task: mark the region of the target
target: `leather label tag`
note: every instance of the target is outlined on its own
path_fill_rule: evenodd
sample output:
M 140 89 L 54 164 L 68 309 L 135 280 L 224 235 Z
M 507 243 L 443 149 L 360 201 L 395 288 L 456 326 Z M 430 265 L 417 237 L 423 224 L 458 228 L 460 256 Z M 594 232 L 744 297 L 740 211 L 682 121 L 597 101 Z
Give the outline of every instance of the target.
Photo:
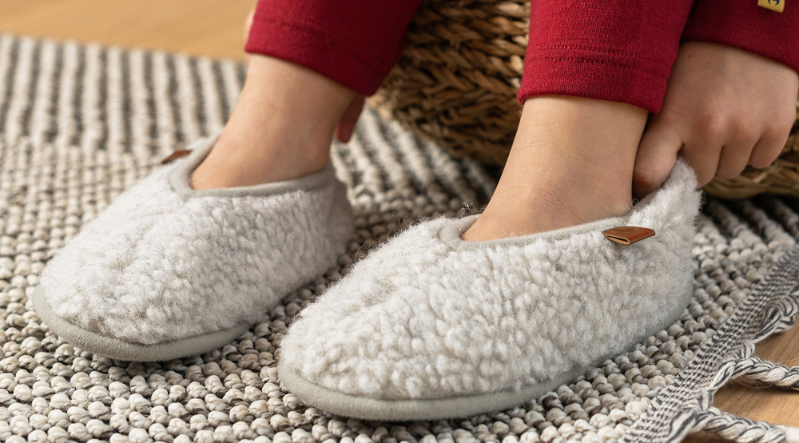
M 651 229 L 647 228 L 631 226 L 623 226 L 617 227 L 602 232 L 605 237 L 606 238 L 614 242 L 624 245 L 630 245 L 637 242 L 655 235 L 655 231 Z
M 781 13 L 784 11 L 785 1 L 787 0 L 758 0 L 758 6 L 774 11 Z
M 166 164 L 172 161 L 189 155 L 192 151 L 192 150 L 188 149 L 190 150 L 177 150 L 165 158 L 161 161 L 161 164 Z

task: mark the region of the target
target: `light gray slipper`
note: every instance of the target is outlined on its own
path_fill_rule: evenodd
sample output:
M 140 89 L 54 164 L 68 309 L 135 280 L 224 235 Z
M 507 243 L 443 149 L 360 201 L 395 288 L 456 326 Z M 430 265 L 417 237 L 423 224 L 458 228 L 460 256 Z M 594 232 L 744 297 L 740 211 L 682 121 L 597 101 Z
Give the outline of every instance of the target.
M 33 305 L 40 318 L 58 335 L 81 348 L 111 358 L 141 361 L 166 360 L 211 351 L 231 341 L 260 319 L 287 293 L 327 271 L 344 252 L 354 226 L 344 184 L 337 180 L 331 164 L 322 171 L 296 180 L 253 186 L 214 190 L 193 190 L 189 183 L 192 171 L 203 161 L 215 142 L 215 137 L 195 142 L 191 155 L 153 173 L 116 199 L 97 219 L 91 222 L 49 262 L 33 295 Z
M 279 378 L 291 392 L 311 406 L 340 415 L 377 420 L 427 420 L 470 415 L 513 407 L 545 393 L 581 375 L 589 367 L 626 350 L 679 319 L 690 300 L 693 288 L 691 251 L 700 199 L 694 172 L 680 160 L 665 184 L 623 216 L 538 234 L 484 242 L 465 242 L 459 237 L 477 218 L 431 220 L 410 228 L 354 266 L 351 273 L 299 314 L 280 345 Z M 654 229 L 656 235 L 633 244 L 622 245 L 606 238 L 602 232 L 621 225 Z M 626 242 L 625 229 L 619 229 L 617 241 Z

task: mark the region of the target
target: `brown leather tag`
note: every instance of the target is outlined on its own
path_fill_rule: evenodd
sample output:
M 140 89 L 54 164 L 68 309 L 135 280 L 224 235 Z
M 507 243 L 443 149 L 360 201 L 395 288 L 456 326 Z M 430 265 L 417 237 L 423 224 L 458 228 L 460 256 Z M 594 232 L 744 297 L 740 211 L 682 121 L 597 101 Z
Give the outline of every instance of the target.
M 161 164 L 166 164 L 172 161 L 189 155 L 192 151 L 192 150 L 188 149 L 190 150 L 177 150 L 165 158 L 161 161 Z
M 606 238 L 614 242 L 624 245 L 630 245 L 637 242 L 655 235 L 655 231 L 648 228 L 629 226 L 620 226 L 622 227 L 617 227 L 604 231 L 603 234 Z
M 758 0 L 758 6 L 777 12 L 781 13 L 784 11 L 785 1 L 787 0 Z

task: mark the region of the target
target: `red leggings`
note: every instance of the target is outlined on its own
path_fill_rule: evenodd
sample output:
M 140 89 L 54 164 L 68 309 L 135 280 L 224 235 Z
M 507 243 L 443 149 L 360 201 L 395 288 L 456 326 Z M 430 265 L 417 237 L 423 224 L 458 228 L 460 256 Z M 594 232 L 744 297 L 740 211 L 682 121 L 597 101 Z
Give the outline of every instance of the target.
M 782 14 L 757 6 L 757 0 L 531 0 L 531 30 L 525 61 L 525 70 L 518 96 L 520 101 L 535 95 L 553 94 L 579 96 L 628 103 L 656 113 L 660 110 L 668 79 L 681 42 L 686 40 L 711 42 L 734 46 L 759 54 L 799 70 L 799 1 L 789 1 Z M 406 27 L 421 0 L 259 0 L 246 48 L 247 52 L 272 56 L 310 68 L 363 95 L 373 94 L 403 51 Z

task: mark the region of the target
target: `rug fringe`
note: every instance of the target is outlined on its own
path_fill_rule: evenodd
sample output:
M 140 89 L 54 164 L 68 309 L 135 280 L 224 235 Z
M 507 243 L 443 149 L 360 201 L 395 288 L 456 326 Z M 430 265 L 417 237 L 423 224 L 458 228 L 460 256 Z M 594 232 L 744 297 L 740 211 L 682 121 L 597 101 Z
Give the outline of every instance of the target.
M 789 367 L 755 357 L 755 344 L 774 334 L 788 329 L 796 322 L 799 312 L 799 248 L 795 247 L 783 257 L 739 309 L 716 335 L 702 346 L 695 359 L 677 380 L 656 398 L 641 419 L 633 425 L 623 441 L 630 443 L 657 442 L 679 442 L 688 434 L 701 431 L 716 434 L 726 439 L 743 443 L 799 443 L 799 428 L 779 426 L 734 415 L 711 406 L 716 392 L 730 380 L 741 377 L 782 388 L 799 390 L 799 367 Z M 732 343 L 727 336 L 735 332 L 742 333 L 747 339 L 737 344 Z M 756 315 L 744 315 L 748 310 Z

